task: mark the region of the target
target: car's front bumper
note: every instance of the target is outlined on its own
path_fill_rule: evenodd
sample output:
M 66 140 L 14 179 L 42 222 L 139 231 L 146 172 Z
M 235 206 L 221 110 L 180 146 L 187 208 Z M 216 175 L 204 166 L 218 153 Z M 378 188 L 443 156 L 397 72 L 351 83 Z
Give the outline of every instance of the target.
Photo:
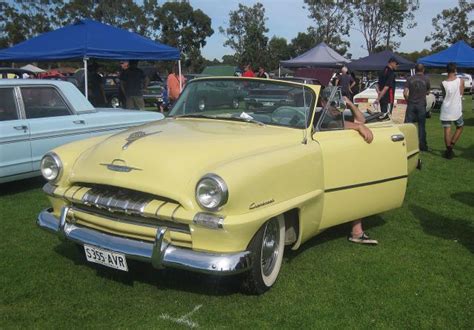
M 53 215 L 51 209 L 44 210 L 38 215 L 37 223 L 39 227 L 54 233 L 58 234 L 60 238 L 82 244 L 92 245 L 104 249 L 124 254 L 128 258 L 148 262 L 158 269 L 166 267 L 182 269 L 204 273 L 222 275 L 230 275 L 240 273 L 249 269 L 251 265 L 251 255 L 249 251 L 233 253 L 224 253 L 220 254 L 194 251 L 190 249 L 182 248 L 171 245 L 164 239 L 167 229 L 164 227 L 158 227 L 156 237 L 154 242 L 148 242 L 116 236 L 88 228 L 69 223 L 66 221 L 70 208 L 66 206 L 62 210 L 61 215 L 59 219 Z

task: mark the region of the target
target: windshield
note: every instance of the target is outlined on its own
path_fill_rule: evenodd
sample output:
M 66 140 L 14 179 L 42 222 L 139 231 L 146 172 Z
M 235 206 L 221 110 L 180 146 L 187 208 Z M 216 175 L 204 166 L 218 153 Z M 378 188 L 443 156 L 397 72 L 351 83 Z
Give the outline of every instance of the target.
M 188 116 L 203 117 L 220 120 L 230 120 L 251 122 L 263 125 L 270 125 L 285 126 L 295 128 L 307 128 L 311 115 L 310 110 L 315 98 L 314 92 L 310 89 L 301 85 L 291 84 L 281 82 L 239 78 L 229 79 L 194 80 L 188 84 L 170 113 L 170 116 Z

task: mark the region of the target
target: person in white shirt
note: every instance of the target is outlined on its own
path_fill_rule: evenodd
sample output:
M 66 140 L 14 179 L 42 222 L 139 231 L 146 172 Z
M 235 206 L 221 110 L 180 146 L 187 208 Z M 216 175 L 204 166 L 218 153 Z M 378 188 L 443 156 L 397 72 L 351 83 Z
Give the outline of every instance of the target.
M 444 158 L 451 159 L 455 156 L 453 150 L 456 143 L 459 139 L 463 130 L 464 123 L 462 113 L 462 98 L 464 91 L 464 81 L 456 76 L 457 72 L 456 63 L 449 63 L 447 66 L 447 72 L 448 74 L 447 79 L 442 82 L 441 87 L 443 92 L 444 98 L 441 108 L 440 118 L 444 131 L 444 137 L 446 148 L 444 155 Z M 454 123 L 456 127 L 455 133 L 451 135 L 451 126 Z

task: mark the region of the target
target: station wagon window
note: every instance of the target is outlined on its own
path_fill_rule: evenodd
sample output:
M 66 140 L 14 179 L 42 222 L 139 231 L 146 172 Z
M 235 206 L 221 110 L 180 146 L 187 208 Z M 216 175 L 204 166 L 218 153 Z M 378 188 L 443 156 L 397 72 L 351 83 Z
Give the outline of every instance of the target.
M 29 119 L 51 117 L 71 115 L 68 107 L 56 89 L 52 87 L 46 87 L 42 86 L 40 87 L 22 87 L 21 90 L 26 116 Z
M 14 120 L 18 119 L 18 115 L 16 106 L 15 101 L 14 92 L 13 88 L 0 88 L 0 121 Z

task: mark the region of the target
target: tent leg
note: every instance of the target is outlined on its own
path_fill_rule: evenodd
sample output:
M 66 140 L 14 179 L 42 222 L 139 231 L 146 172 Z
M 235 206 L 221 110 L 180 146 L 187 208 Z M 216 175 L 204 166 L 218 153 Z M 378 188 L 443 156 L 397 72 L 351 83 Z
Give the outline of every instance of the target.
M 84 86 L 85 96 L 87 100 L 88 98 L 88 79 L 87 62 L 87 58 L 85 58 L 83 59 L 84 67 Z
M 181 69 L 181 60 L 178 60 L 178 72 L 180 87 L 180 93 L 182 90 L 182 83 L 181 74 L 182 76 Z

